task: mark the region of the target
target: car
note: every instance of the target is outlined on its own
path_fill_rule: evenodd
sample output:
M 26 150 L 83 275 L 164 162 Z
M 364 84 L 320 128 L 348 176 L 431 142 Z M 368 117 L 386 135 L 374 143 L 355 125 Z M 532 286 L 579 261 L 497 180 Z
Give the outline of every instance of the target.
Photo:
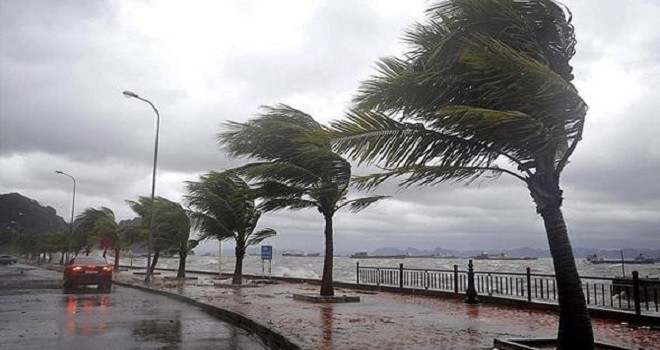
M 64 279 L 63 288 L 65 293 L 70 292 L 74 287 L 78 286 L 97 285 L 99 289 L 107 292 L 111 292 L 113 272 L 114 267 L 106 261 L 104 257 L 84 256 L 79 256 L 72 259 L 66 267 L 64 271 Z
M 17 259 L 14 257 L 10 255 L 0 255 L 0 265 L 10 265 L 15 264 L 17 263 Z

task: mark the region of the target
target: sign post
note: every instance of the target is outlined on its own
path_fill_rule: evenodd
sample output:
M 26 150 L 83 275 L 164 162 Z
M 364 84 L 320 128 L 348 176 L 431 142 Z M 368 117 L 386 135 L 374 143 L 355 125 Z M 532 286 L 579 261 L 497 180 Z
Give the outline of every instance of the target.
M 272 252 L 272 246 L 268 245 L 263 245 L 265 246 L 261 246 L 261 250 L 262 270 L 262 280 L 264 277 L 265 271 L 265 261 L 268 260 L 268 275 L 269 279 L 271 276 L 271 272 Z

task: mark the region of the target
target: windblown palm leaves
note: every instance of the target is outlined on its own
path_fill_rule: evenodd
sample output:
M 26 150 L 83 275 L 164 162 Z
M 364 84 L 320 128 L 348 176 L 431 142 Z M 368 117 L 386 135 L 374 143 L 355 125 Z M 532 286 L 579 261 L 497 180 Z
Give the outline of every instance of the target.
M 74 231 L 74 242 L 76 242 L 77 248 L 85 247 L 88 254 L 92 247 L 100 243 L 108 238 L 112 245 L 120 246 L 120 229 L 115 220 L 115 216 L 113 211 L 105 206 L 98 209 L 90 208 L 85 209 L 76 219 L 76 228 Z M 105 257 L 105 250 L 111 246 L 104 246 L 104 255 Z
M 472 179 L 487 172 L 514 174 L 520 178 L 530 174 L 529 169 L 561 172 L 581 135 L 587 107 L 571 83 L 573 77 L 568 61 L 574 53 L 575 38 L 569 20 L 565 19 L 563 10 L 552 1 L 536 0 L 532 1 L 492 0 L 483 1 L 458 0 L 443 2 L 430 8 L 428 21 L 416 25 L 405 37 L 411 48 L 405 59 L 386 58 L 379 63 L 379 75 L 364 83 L 356 100 L 356 107 L 347 120 L 334 123 L 337 150 L 359 160 L 382 161 L 386 167 L 399 169 L 394 175 L 411 174 L 410 183 L 428 181 L 428 174 L 438 170 L 425 167 L 431 164 L 444 168 L 437 179 Z M 503 158 L 513 165 L 513 169 L 503 169 L 496 161 Z
M 234 284 L 242 284 L 242 263 L 247 246 L 258 244 L 268 238 L 276 235 L 276 231 L 270 228 L 255 231 L 261 214 L 255 205 L 255 193 L 246 182 L 233 172 L 211 172 L 201 176 L 199 182 L 187 182 L 188 194 L 186 198 L 187 204 L 195 210 L 190 213 L 194 226 L 202 233 L 202 239 L 213 238 L 220 240 L 233 238 L 236 244 L 236 262 L 233 280 Z
M 153 216 L 152 249 L 154 253 L 154 257 L 150 268 L 152 273 L 157 264 L 159 257 L 162 252 L 175 253 L 179 253 L 180 257 L 179 264 L 179 277 L 184 277 L 182 268 L 185 267 L 185 261 L 188 251 L 196 246 L 197 241 L 189 241 L 189 237 L 191 225 L 187 213 L 179 203 L 174 202 L 162 197 L 155 197 L 153 205 Z M 150 197 L 142 196 L 136 201 L 128 200 L 126 201 L 134 212 L 142 218 L 141 223 L 143 231 L 148 233 L 152 205 Z
M 351 178 L 351 164 L 333 151 L 328 140 L 322 136 L 322 126 L 306 113 L 285 105 L 280 105 L 273 107 L 263 107 L 262 112 L 258 117 L 245 123 L 226 123 L 226 130 L 219 135 L 220 144 L 232 155 L 249 157 L 258 161 L 232 170 L 254 183 L 256 195 L 262 201 L 259 208 L 267 212 L 283 209 L 297 210 L 311 208 L 315 208 L 325 217 L 325 230 L 326 244 L 323 276 L 321 286 L 321 295 L 334 295 L 332 284 L 332 259 L 333 255 L 332 226 L 332 217 L 337 210 L 347 207 L 353 211 L 358 211 L 385 197 L 379 196 L 347 200 L 348 190 Z
M 553 0 L 447 0 L 429 8 L 427 21 L 416 25 L 404 36 L 411 49 L 402 59 L 386 58 L 378 62 L 379 74 L 362 84 L 353 109 L 346 119 L 332 124 L 331 136 L 337 151 L 361 162 L 384 164 L 386 171 L 359 179 L 360 186 L 371 188 L 392 177 L 404 177 L 403 185 L 424 185 L 447 181 L 471 181 L 486 174 L 493 176 L 510 175 L 526 183 L 539 213 L 543 217 L 557 277 L 560 309 L 559 348 L 593 348 L 593 336 L 585 301 L 561 210 L 562 194 L 559 184 L 560 175 L 581 138 L 587 107 L 572 84 L 573 75 L 569 60 L 574 55 L 576 42 L 569 14 Z

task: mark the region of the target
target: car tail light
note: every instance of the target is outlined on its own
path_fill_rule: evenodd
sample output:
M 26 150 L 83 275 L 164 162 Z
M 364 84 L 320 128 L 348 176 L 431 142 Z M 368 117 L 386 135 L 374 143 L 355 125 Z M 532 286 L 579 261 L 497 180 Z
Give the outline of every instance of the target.
M 72 271 L 82 271 L 83 269 L 83 267 L 81 266 L 74 266 L 72 269 Z
M 113 270 L 113 266 L 106 266 L 101 269 L 104 271 L 111 271 Z

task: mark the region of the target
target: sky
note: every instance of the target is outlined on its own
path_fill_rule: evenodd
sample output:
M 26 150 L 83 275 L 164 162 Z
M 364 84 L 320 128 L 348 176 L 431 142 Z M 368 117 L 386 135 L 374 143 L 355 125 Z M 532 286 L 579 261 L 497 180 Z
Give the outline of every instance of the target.
M 225 121 L 245 121 L 255 116 L 261 105 L 287 104 L 310 114 L 322 124 L 342 118 L 361 82 L 375 73 L 375 62 L 381 57 L 404 54 L 403 34 L 414 22 L 423 20 L 426 0 L 388 1 L 383 0 L 181 1 L 90 1 L 0 0 L 0 193 L 18 192 L 54 208 L 67 222 L 71 214 L 72 180 L 54 172 L 59 169 L 77 178 L 75 215 L 90 207 L 109 206 L 120 220 L 136 216 L 124 202 L 150 193 L 155 124 L 154 112 L 145 102 L 125 98 L 121 92 L 128 89 L 155 103 L 161 114 L 157 184 L 157 195 L 181 202 L 186 183 L 209 171 L 229 169 L 245 162 L 227 157 L 217 144 L 216 135 Z M 660 164 L 660 120 L 657 116 L 657 100 L 660 89 L 660 33 L 657 29 L 660 1 L 654 0 L 566 0 L 565 4 L 571 9 L 578 43 L 573 61 L 576 87 L 589 106 L 583 139 L 563 175 L 564 212 L 573 246 L 617 249 L 625 247 L 660 248 L 660 185 L 657 180 Z M 525 186 L 504 176 L 497 180 L 401 190 L 390 184 L 374 192 L 393 196 L 358 214 L 339 212 L 335 217 L 335 250 L 348 252 L 386 247 L 470 249 L 500 249 L 522 246 L 548 248 L 544 228 Z M 276 228 L 278 236 L 265 242 L 283 250 L 321 251 L 323 244 L 323 217 L 315 210 L 292 212 L 285 211 L 264 215 L 259 226 Z M 214 243 L 206 241 L 204 248 L 212 249 Z

